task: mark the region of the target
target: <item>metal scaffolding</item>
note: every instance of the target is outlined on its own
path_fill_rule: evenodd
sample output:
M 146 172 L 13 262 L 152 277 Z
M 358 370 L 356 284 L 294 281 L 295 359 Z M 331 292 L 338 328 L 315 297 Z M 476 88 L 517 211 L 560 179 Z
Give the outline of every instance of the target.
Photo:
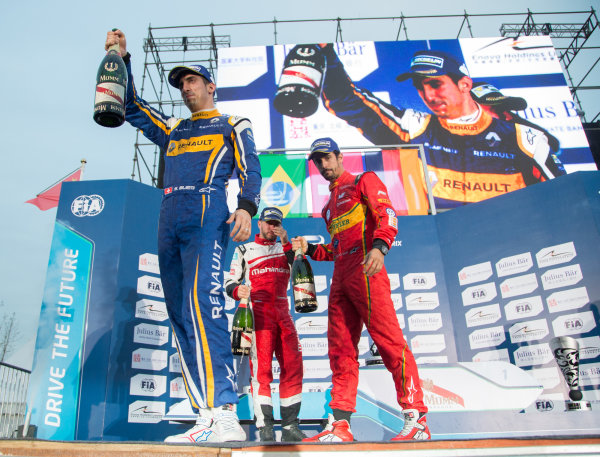
M 512 37 L 538 35 L 547 35 L 552 38 L 580 116 L 583 122 L 593 123 L 600 119 L 597 103 L 585 103 L 600 93 L 600 75 L 596 67 L 600 60 L 600 35 L 598 31 L 598 19 L 594 8 L 588 11 L 538 12 L 491 14 L 470 14 L 465 11 L 460 14 L 442 15 L 377 17 L 280 20 L 276 18 L 263 21 L 159 27 L 148 26 L 148 35 L 143 44 L 145 56 L 144 69 L 140 90 L 141 96 L 164 113 L 182 117 L 187 117 L 179 92 L 170 86 L 166 80 L 168 72 L 173 66 L 192 62 L 204 64 L 214 76 L 217 69 L 218 51 L 222 47 L 255 45 L 278 44 L 283 32 L 298 26 L 309 32 L 286 42 L 308 42 L 373 40 L 373 37 L 361 35 L 370 27 L 354 27 L 355 25 L 377 24 L 377 30 L 385 33 L 389 28 L 390 40 L 404 40 L 453 38 L 432 36 L 437 31 L 458 27 L 456 38 L 494 35 L 489 30 L 497 30 L 502 37 Z M 159 185 L 162 165 L 160 150 L 137 131 L 134 147 L 132 178 L 155 186 Z M 233 42 L 232 37 L 252 29 L 256 42 Z M 322 26 L 329 37 L 322 37 L 314 30 L 317 25 Z M 272 35 L 273 43 L 268 43 L 268 35 Z M 589 85 L 583 84 L 592 79 L 595 81 Z M 225 32 L 216 35 L 216 30 Z M 344 39 L 342 33 L 345 26 Z

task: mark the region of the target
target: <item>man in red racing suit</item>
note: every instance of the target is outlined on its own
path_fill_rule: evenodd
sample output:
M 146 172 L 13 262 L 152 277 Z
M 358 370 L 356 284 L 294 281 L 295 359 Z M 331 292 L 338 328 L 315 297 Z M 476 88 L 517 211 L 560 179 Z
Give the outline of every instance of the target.
M 285 230 L 282 225 L 283 213 L 275 207 L 267 207 L 262 212 L 258 223 L 259 231 L 254 241 L 236 247 L 231 263 L 229 277 L 224 284 L 228 295 L 236 300 L 243 298 L 251 298 L 255 326 L 250 355 L 251 387 L 256 423 L 261 441 L 274 441 L 273 424 L 274 420 L 271 396 L 271 383 L 273 381 L 272 360 L 274 353 L 281 367 L 279 388 L 282 425 L 282 441 L 301 441 L 305 436 L 298 426 L 298 415 L 300 411 L 303 373 L 302 353 L 297 333 L 288 309 L 287 290 L 290 274 L 290 265 L 295 258 Z M 276 242 L 278 236 L 282 242 Z
M 404 429 L 393 440 L 430 439 L 425 415 L 427 408 L 424 403 L 416 362 L 403 336 L 391 298 L 390 284 L 383 260 L 397 233 L 397 219 L 385 186 L 374 172 L 369 172 L 356 176 L 345 171 L 337 144 L 331 138 L 321 138 L 312 143 L 309 159 L 313 161 L 321 174 L 329 182 L 330 198 L 321 212 L 332 240 L 330 244 L 309 245 L 303 237 L 291 239 L 294 250 L 300 247 L 315 260 L 331 260 L 335 261 L 328 306 L 328 340 L 330 365 L 332 372 L 332 398 L 329 405 L 333 412 L 324 431 L 308 440 L 313 441 L 353 441 L 349 425 L 351 413 L 355 412 L 358 378 L 358 343 L 364 323 L 376 345 L 387 369 L 391 372 L 397 392 L 397 400 L 402 408 L 405 419 Z

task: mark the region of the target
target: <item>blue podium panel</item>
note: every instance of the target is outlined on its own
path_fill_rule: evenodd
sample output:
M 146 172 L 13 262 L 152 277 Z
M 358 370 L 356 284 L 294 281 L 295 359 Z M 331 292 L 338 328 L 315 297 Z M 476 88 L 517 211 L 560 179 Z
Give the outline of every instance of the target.
M 548 343 L 554 336 L 572 336 L 580 341 L 580 384 L 589 400 L 598 401 L 600 341 L 598 306 L 600 299 L 600 234 L 599 230 L 600 176 L 597 172 L 581 172 L 537 185 L 527 189 L 441 214 L 437 216 L 449 297 L 453 306 L 458 356 L 461 361 L 505 360 L 529 371 L 543 382 L 545 389 L 542 398 L 561 406 L 568 391 Z
M 398 237 L 385 260 L 398 321 L 421 369 L 422 382 L 434 438 L 593 434 L 600 420 L 600 349 L 598 305 L 600 296 L 600 172 L 579 172 L 482 202 L 432 216 L 400 217 Z M 52 243 L 28 400 L 32 423 L 38 427 L 38 438 L 61 440 L 159 441 L 188 427 L 171 421 L 191 418 L 163 296 L 156 250 L 157 228 L 161 191 L 129 180 L 64 183 Z M 333 262 L 312 262 L 319 308 L 310 314 L 295 314 L 291 290 L 287 289 L 291 312 L 302 344 L 305 371 L 301 419 L 326 418 L 331 379 L 327 350 L 327 306 Z M 369 366 L 371 340 L 365 330 L 359 343 L 360 383 L 353 429 L 359 440 L 386 440 L 400 428 L 402 419 L 389 373 L 380 366 Z M 548 344 L 553 336 L 573 336 L 580 344 L 580 383 L 585 400 L 592 402 L 592 412 L 564 412 L 568 390 Z M 322 219 L 290 219 L 283 221 L 290 237 L 304 235 L 313 243 L 330 241 Z M 247 359 L 237 361 L 241 420 L 252 420 L 253 414 L 248 385 Z M 279 365 L 274 359 L 273 401 L 278 406 Z M 235 244 L 231 243 L 223 261 L 227 272 Z M 226 311 L 231 320 L 237 303 L 226 299 Z

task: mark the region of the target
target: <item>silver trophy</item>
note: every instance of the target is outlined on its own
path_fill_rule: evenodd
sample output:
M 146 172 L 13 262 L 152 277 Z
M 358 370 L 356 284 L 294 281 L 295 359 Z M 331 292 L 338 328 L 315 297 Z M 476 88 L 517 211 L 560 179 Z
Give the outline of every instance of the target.
M 379 351 L 374 342 L 371 345 L 369 350 L 371 354 L 371 357 L 367 358 L 365 362 L 367 366 L 384 364 L 383 363 L 383 361 L 379 353 Z
M 591 410 L 591 403 L 587 401 L 582 401 L 583 395 L 579 387 L 579 345 L 576 339 L 565 336 L 553 338 L 550 342 L 550 346 L 554 355 L 555 359 L 563 374 L 569 389 L 569 396 L 570 400 L 566 400 L 566 407 L 567 411 L 576 411 Z

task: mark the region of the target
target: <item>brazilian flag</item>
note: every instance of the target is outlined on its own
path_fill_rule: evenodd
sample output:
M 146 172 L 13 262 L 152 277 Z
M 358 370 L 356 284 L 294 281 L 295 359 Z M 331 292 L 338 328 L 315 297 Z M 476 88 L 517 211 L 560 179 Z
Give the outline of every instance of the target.
M 258 214 L 266 207 L 276 207 L 280 209 L 285 217 L 308 217 L 308 201 L 309 195 L 306 191 L 307 185 L 307 162 L 305 154 L 263 154 L 259 154 L 262 174 L 261 201 Z

